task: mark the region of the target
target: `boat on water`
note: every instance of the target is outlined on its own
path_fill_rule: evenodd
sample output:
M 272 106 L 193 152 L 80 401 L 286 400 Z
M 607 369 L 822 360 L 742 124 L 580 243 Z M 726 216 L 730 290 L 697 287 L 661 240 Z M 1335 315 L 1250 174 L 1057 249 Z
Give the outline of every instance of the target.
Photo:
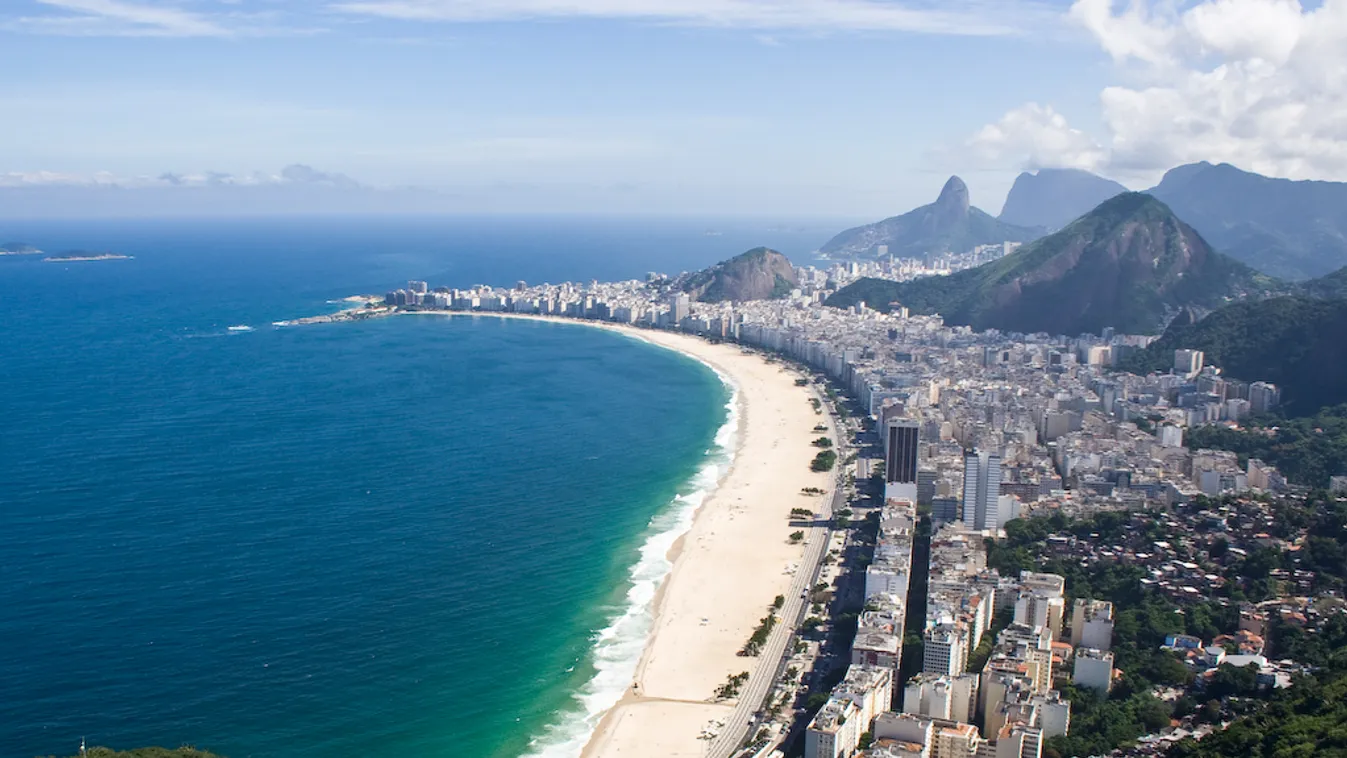
M 236 325 L 227 327 L 227 331 L 232 332 L 250 332 L 254 330 L 251 326 L 243 325 Z

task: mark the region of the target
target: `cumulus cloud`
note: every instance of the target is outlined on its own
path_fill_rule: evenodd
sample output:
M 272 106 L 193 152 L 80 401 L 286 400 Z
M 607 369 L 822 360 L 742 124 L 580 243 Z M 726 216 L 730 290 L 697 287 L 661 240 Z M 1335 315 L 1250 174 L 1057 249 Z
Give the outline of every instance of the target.
M 1113 59 L 1123 83 L 1107 87 L 1099 94 L 1105 132 L 1095 140 L 1074 129 L 1049 107 L 1029 103 L 976 133 L 969 144 L 988 159 L 1017 160 L 1025 165 L 1087 167 L 1121 177 L 1150 181 L 1172 166 L 1201 160 L 1227 162 L 1262 173 L 1293 178 L 1347 179 L 1347 48 L 1347 0 L 1324 0 L 1318 7 L 1306 8 L 1295 0 L 1200 0 L 1179 6 L 1169 2 L 1076 0 L 1069 13 Z
M 985 126 L 973 137 L 972 142 L 984 155 L 993 159 L 1008 158 L 1025 168 L 1064 167 L 1094 170 L 1099 169 L 1106 157 L 1106 151 L 1084 132 L 1070 127 L 1065 118 L 1050 106 L 1031 103 L 1004 114 L 1000 121 Z
M 413 21 L 476 22 L 570 18 L 597 18 L 766 29 L 896 31 L 956 35 L 989 36 L 1010 34 L 1035 26 L 1053 16 L 1046 3 L 1035 0 L 946 0 L 937 3 L 924 0 L 341 0 L 332 4 L 333 9 L 347 13 Z

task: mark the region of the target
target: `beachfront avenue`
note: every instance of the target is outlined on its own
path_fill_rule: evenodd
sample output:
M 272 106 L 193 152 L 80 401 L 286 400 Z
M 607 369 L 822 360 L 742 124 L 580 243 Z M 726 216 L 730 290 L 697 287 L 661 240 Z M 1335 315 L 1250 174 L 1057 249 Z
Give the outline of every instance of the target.
M 938 742 L 975 755 L 1039 756 L 1048 742 L 1069 735 L 1072 705 L 1058 686 L 1108 691 L 1115 682 L 1107 640 L 1096 633 L 1090 645 L 1072 637 L 1073 610 L 1088 624 L 1111 627 L 1114 609 L 1103 601 L 1073 609 L 1062 576 L 1031 572 L 1004 576 L 988 569 L 983 539 L 1004 539 L 1006 523 L 1038 515 L 1087 516 L 1103 511 L 1163 509 L 1206 495 L 1286 487 L 1275 468 L 1228 453 L 1182 447 L 1185 429 L 1248 411 L 1241 390 L 1271 408 L 1277 391 L 1228 381 L 1191 351 L 1179 351 L 1173 372 L 1136 376 L 1114 370 L 1116 361 L 1147 344 L 1148 337 L 1120 334 L 1063 336 L 973 331 L 897 307 L 881 313 L 861 303 L 845 309 L 823 306 L 829 294 L 865 272 L 842 265 L 797 268 L 798 286 L 779 300 L 698 303 L 673 284 L 680 278 L 652 274 L 644 281 L 455 289 L 416 282 L 380 297 L 358 296 L 341 312 L 277 325 L 419 315 L 503 316 L 580 322 L 615 329 L 700 359 L 736 388 L 744 419 L 735 463 L 693 521 L 654 608 L 654 628 L 630 690 L 602 719 L 583 754 L 587 758 L 636 755 L 768 756 L 777 748 L 806 758 L 930 753 Z M 763 606 L 779 594 L 778 620 L 754 658 L 735 657 L 760 621 Z M 1148 589 L 1182 601 L 1191 590 L 1188 564 L 1176 563 Z M 809 470 L 820 425 L 836 443 L 836 468 L 825 473 Z M 815 515 L 808 523 L 792 522 L 804 492 Z M 848 618 L 858 618 L 854 635 L 844 629 Z

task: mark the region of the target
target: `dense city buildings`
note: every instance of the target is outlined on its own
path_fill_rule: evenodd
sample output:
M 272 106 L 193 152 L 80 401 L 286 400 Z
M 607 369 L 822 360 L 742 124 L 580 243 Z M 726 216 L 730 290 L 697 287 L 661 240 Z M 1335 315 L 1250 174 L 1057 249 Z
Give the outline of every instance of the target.
M 914 316 L 899 308 L 885 314 L 861 305 L 844 310 L 821 305 L 829 293 L 860 276 L 911 278 L 957 262 L 938 258 L 925 262 L 872 262 L 796 268 L 798 286 L 780 300 L 704 303 L 675 288 L 678 279 L 652 273 L 645 281 L 432 290 L 413 282 L 383 299 L 396 310 L 474 311 L 595 319 L 655 329 L 674 329 L 767 351 L 812 367 L 848 395 L 870 421 L 877 458 L 855 462 L 857 478 L 884 470 L 875 544 L 864 574 L 855 638 L 843 659 L 846 675 L 803 729 L 805 757 L 944 756 L 1039 758 L 1046 740 L 1070 733 L 1071 705 L 1057 690 L 1069 683 L 1106 694 L 1116 683 L 1113 646 L 1115 608 L 1108 601 L 1068 597 L 1063 576 L 1028 571 L 1007 577 L 988 567 L 985 540 L 1002 538 L 1008 521 L 1026 516 L 1154 509 L 1180 515 L 1201 496 L 1284 491 L 1288 485 L 1274 467 L 1229 453 L 1183 447 L 1186 430 L 1204 424 L 1235 424 L 1280 402 L 1276 386 L 1238 381 L 1207 365 L 1201 351 L 1177 350 L 1172 371 L 1144 376 L 1118 372 L 1115 364 L 1151 339 L 1106 330 L 1098 335 L 1003 334 L 946 326 L 938 316 Z M 1224 580 L 1199 571 L 1161 539 L 1141 547 L 1097 545 L 1078 535 L 1057 535 L 1047 548 L 1054 555 L 1097 556 L 1109 552 L 1147 567 L 1143 588 L 1183 601 Z M 928 565 L 912 565 L 921 511 L 930 514 Z M 909 615 L 909 604 L 923 575 L 925 607 Z M 1251 630 L 1248 639 L 1230 641 L 1260 656 Z M 1193 666 L 1211 657 L 1197 640 Z

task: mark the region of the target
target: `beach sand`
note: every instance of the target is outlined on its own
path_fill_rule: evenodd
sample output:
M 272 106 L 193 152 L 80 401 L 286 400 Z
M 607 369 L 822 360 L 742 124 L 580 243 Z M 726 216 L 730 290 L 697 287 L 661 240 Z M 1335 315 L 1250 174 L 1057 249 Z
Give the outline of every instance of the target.
M 739 412 L 738 445 L 730 468 L 696 514 L 690 530 L 676 542 L 669 555 L 673 567 L 654 600 L 654 625 L 632 684 L 621 701 L 604 716 L 583 752 L 583 758 L 703 758 L 708 747 L 702 730 L 730 716 L 736 701 L 715 702 L 715 692 L 730 676 L 749 671 L 757 681 L 758 658 L 737 656 L 776 598 L 789 592 L 794 572 L 805 556 L 805 545 L 790 543 L 790 510 L 803 507 L 820 513 L 832 493 L 833 475 L 810 471 L 810 462 L 819 451 L 810 443 L 821 435 L 813 427 L 828 423 L 828 417 L 813 410 L 811 390 L 794 385 L 799 371 L 732 344 L 717 344 L 688 335 L 587 321 L 509 314 L 449 314 L 534 319 L 611 329 L 683 353 L 710 366 L 735 385 Z M 811 496 L 801 492 L 812 486 L 828 494 Z M 805 530 L 816 540 L 822 527 Z
M 832 476 L 810 471 L 809 464 L 818 451 L 810 442 L 821 435 L 812 428 L 828 419 L 813 410 L 810 391 L 794 384 L 800 373 L 733 345 L 715 344 L 687 335 L 633 329 L 624 331 L 686 354 L 715 368 L 737 385 L 740 408 L 739 445 L 731 468 L 697 514 L 690 530 L 672 551 L 673 568 L 656 601 L 654 628 L 637 671 L 635 686 L 603 719 L 585 751 L 585 758 L 626 758 L 634 756 L 704 756 L 706 744 L 699 736 L 711 720 L 724 720 L 734 704 L 711 704 L 716 689 L 734 674 L 754 671 L 759 659 L 737 656 L 777 595 L 788 592 L 793 577 L 786 570 L 801 563 L 805 548 L 789 543 L 791 508 L 821 509 L 825 498 L 802 495 L 801 488 L 816 487 L 831 491 Z

